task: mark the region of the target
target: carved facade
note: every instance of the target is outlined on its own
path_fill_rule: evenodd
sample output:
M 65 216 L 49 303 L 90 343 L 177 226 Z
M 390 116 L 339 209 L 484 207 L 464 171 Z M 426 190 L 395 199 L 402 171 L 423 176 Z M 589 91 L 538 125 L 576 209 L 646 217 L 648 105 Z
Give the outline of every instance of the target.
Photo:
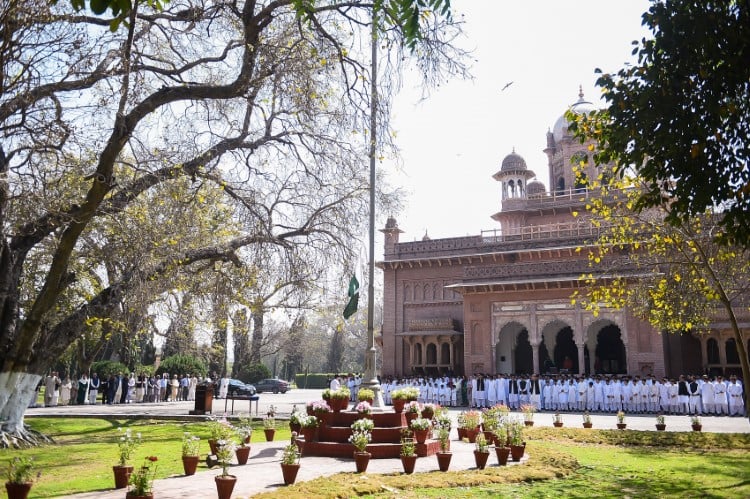
M 389 218 L 385 228 L 384 259 L 380 266 L 384 272 L 384 320 L 381 338 L 384 375 L 438 374 L 452 372 L 456 374 L 546 372 L 564 369 L 574 372 L 669 375 L 710 370 L 739 370 L 739 360 L 732 357 L 732 340 L 720 323 L 710 336 L 699 339 L 690 335 L 660 335 L 648 324 L 636 318 L 627 310 L 601 310 L 597 316 L 571 303 L 571 294 L 583 284 L 579 277 L 589 270 L 586 250 L 598 236 L 598 229 L 573 212 L 584 213 L 588 192 L 577 187 L 570 159 L 585 160 L 588 144 L 579 144 L 569 133 L 563 115 L 548 134 L 545 151 L 548 157 L 550 190 L 546 189 L 515 151 L 505 157 L 494 179 L 500 183 L 502 210 L 491 217 L 500 224 L 497 229 L 474 236 L 400 243 L 397 220 Z M 586 113 L 594 107 L 580 96 L 571 110 Z M 595 166 L 586 166 L 585 175 L 598 175 Z

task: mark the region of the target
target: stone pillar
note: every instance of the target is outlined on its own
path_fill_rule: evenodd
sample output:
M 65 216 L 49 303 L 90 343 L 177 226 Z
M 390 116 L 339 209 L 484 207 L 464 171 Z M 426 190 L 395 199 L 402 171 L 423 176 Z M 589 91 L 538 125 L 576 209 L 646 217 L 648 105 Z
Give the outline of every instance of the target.
M 576 343 L 578 354 L 578 374 L 582 374 L 585 373 L 585 358 L 584 351 L 585 343 L 580 343 Z
M 533 342 L 535 343 L 531 343 L 532 351 L 533 373 L 540 373 L 539 366 L 539 348 L 540 342 L 538 341 Z
M 702 364 L 704 371 L 707 371 L 708 364 L 707 347 L 707 342 L 708 338 L 704 335 L 700 335 L 701 353 L 701 358 Z

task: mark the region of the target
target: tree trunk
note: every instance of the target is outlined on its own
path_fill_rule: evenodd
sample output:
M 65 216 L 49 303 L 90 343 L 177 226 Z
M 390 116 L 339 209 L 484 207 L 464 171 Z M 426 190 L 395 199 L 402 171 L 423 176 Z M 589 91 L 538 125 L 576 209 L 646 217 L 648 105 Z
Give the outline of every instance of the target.
M 253 321 L 253 329 L 250 356 L 250 364 L 261 363 L 261 350 L 263 338 L 264 316 L 264 309 L 261 307 L 254 308 L 252 317 Z
M 42 375 L 13 371 L 2 371 L 0 375 L 0 448 L 20 448 L 33 446 L 45 442 L 51 442 L 50 439 L 26 427 L 24 423 L 24 417 L 25 411 L 37 394 L 36 387 L 41 379 Z
M 232 369 L 232 378 L 238 378 L 243 366 L 249 364 L 249 358 L 250 350 L 248 329 L 249 329 L 247 310 L 241 309 L 234 314 L 233 323 L 234 355 L 234 361 Z

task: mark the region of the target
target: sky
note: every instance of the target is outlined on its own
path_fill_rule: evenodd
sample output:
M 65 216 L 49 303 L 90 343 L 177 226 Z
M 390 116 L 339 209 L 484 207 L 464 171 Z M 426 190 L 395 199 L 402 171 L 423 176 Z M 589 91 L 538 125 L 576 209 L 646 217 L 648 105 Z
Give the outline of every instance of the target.
M 650 34 L 641 24 L 641 17 L 650 4 L 645 0 L 451 0 L 454 16 L 465 21 L 462 46 L 473 51 L 472 80 L 451 80 L 433 91 L 428 99 L 420 101 L 421 89 L 417 78 L 408 77 L 393 106 L 393 126 L 401 153 L 401 165 L 387 161 L 381 166 L 389 172 L 389 181 L 406 191 L 403 212 L 394 214 L 402 231 L 400 242 L 421 240 L 426 231 L 431 239 L 477 235 L 482 231 L 500 227 L 490 216 L 500 210 L 500 184 L 491 177 L 499 170 L 503 158 L 514 150 L 526 160 L 527 165 L 548 188 L 547 157 L 542 151 L 546 145 L 546 132 L 578 97 L 580 84 L 587 100 L 603 108 L 600 89 L 595 87 L 595 68 L 612 73 L 634 60 L 632 42 Z M 376 260 L 382 260 L 382 237 L 376 243 Z M 379 221 L 390 214 L 378 214 Z

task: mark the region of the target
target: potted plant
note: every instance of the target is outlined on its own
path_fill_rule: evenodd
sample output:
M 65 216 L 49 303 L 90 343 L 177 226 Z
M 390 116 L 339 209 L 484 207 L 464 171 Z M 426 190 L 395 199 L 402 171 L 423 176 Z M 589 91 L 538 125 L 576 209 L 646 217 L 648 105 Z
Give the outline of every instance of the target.
M 323 425 L 329 420 L 329 418 L 333 411 L 330 405 L 324 400 L 319 400 L 308 403 L 308 413 L 310 413 L 317 418 L 319 422 Z
M 7 480 L 5 484 L 6 490 L 8 495 L 8 499 L 26 499 L 33 484 L 34 478 L 34 466 L 32 458 L 15 456 L 9 461 L 7 473 Z
M 427 438 L 431 428 L 431 421 L 424 418 L 419 417 L 411 421 L 410 426 L 414 434 L 415 439 L 418 444 L 424 444 Z
M 405 474 L 412 474 L 414 470 L 417 457 L 416 452 L 416 443 L 407 428 L 402 434 L 400 456 Z
M 694 415 L 690 417 L 692 430 L 698 432 L 702 431 L 702 424 L 701 419 L 698 415 Z
M 237 444 L 235 450 L 235 454 L 239 465 L 245 465 L 248 461 L 251 449 L 250 445 L 246 443 L 247 438 L 243 432 L 237 431 Z
M 483 411 L 482 416 L 482 427 L 484 436 L 486 440 L 491 441 L 494 437 L 493 438 L 494 433 L 499 425 L 500 425 L 500 421 L 497 410 L 496 408 L 488 408 Z
M 251 417 L 247 417 L 241 416 L 239 420 L 235 426 L 235 430 L 241 440 L 239 443 L 250 444 L 253 430 L 252 425 L 252 421 Z
M 224 417 L 220 419 L 211 419 L 209 422 L 209 429 L 211 436 L 208 441 L 212 455 L 216 455 L 218 450 L 217 442 L 221 440 L 228 440 L 233 438 L 235 431 L 229 421 Z
M 510 442 L 510 453 L 512 460 L 516 462 L 521 460 L 525 452 L 525 443 L 523 439 L 523 434 L 524 426 L 520 421 L 514 420 L 509 423 L 508 430 L 508 434 Z
M 115 488 L 118 489 L 127 487 L 130 475 L 133 471 L 133 467 L 126 464 L 141 441 L 141 434 L 138 433 L 134 435 L 130 429 L 124 430 L 120 427 L 117 431 L 121 434 L 117 441 L 118 449 L 118 464 L 113 466 L 113 470 L 115 481 Z
M 656 424 L 655 424 L 657 431 L 665 431 L 666 427 L 665 418 L 665 416 L 661 414 L 656 415 Z
M 126 499 L 153 499 L 153 482 L 155 477 L 158 458 L 155 456 L 149 456 L 144 459 L 143 465 L 131 475 L 129 481 L 130 487 L 126 495 Z
M 357 398 L 358 402 L 368 402 L 370 405 L 374 402 L 375 394 L 373 390 L 366 388 L 360 388 L 357 393 Z
M 341 387 L 341 388 L 331 393 L 331 399 L 332 407 L 334 412 L 339 412 L 346 409 L 351 396 L 351 393 L 349 389 L 345 387 Z
M 263 420 L 263 425 L 265 438 L 267 442 L 273 441 L 274 439 L 276 428 L 275 415 L 269 412 Z
M 361 401 L 355 406 L 355 410 L 359 415 L 364 416 L 369 416 L 371 413 L 372 409 L 370 403 L 366 401 Z
M 319 423 L 318 419 L 314 416 L 305 416 L 300 419 L 301 423 L 301 432 L 306 444 L 317 440 L 317 430 Z
M 300 454 L 299 449 L 296 444 L 293 442 L 283 448 L 281 463 L 282 472 L 285 485 L 294 484 L 300 465 Z
M 443 407 L 437 406 L 433 418 L 435 425 L 448 428 L 450 430 L 452 427 L 452 419 L 450 413 L 447 408 Z
M 425 403 L 422 407 L 421 416 L 426 419 L 432 420 L 434 417 L 439 407 L 434 404 L 430 403 Z
M 217 451 L 216 455 L 219 463 L 222 468 L 222 474 L 215 476 L 215 481 L 219 499 L 230 499 L 236 482 L 236 476 L 228 474 L 228 469 L 235 451 L 235 446 L 230 440 L 221 440 L 217 442 Z
M 371 440 L 371 429 L 358 425 L 352 424 L 352 434 L 349 438 L 349 442 L 353 444 L 355 448 L 354 457 L 355 460 L 357 473 L 362 473 L 366 471 L 371 455 L 367 450 L 367 446 Z
M 592 428 L 593 426 L 592 420 L 590 415 L 586 410 L 583 415 L 583 427 L 586 428 Z
M 190 476 L 195 474 L 200 457 L 200 451 L 199 447 L 200 443 L 200 438 L 187 432 L 184 431 L 182 441 L 182 458 L 184 474 Z
M 533 420 L 536 409 L 535 405 L 529 404 L 525 404 L 520 407 L 523 414 L 524 422 L 525 426 L 533 426 L 534 422 Z
M 489 455 L 489 444 L 484 434 L 478 434 L 475 440 L 475 447 L 474 454 L 476 467 L 479 469 L 484 469 Z
M 296 405 L 290 415 L 289 420 L 290 431 L 300 433 L 301 431 L 301 424 L 302 418 L 306 418 L 306 415 L 296 409 Z
M 556 412 L 553 416 L 553 426 L 556 427 L 562 427 L 563 425 L 563 419 L 561 414 Z
M 407 422 L 410 422 L 415 419 L 421 415 L 421 404 L 416 401 L 408 401 L 404 407 L 404 411 L 406 415 Z
M 404 406 L 407 401 L 408 396 L 404 389 L 396 389 L 391 392 L 391 398 L 394 410 L 394 412 L 399 413 L 403 412 Z
M 470 443 L 475 443 L 476 436 L 479 432 L 479 428 L 481 421 L 481 414 L 477 411 L 472 410 L 461 413 L 463 417 L 460 420 L 459 427 L 464 427 L 464 433 Z
M 373 420 L 367 418 L 363 418 L 355 421 L 351 424 L 351 429 L 354 431 L 366 431 L 371 433 L 374 428 L 374 424 Z
M 450 431 L 443 427 L 438 427 L 437 436 L 439 441 L 440 449 L 436 454 L 440 471 L 444 472 L 448 471 L 452 456 L 450 449 L 450 441 L 449 439 Z
M 620 429 L 626 429 L 627 423 L 626 425 L 625 418 L 625 413 L 622 411 L 618 411 L 617 416 L 616 414 L 617 420 L 617 428 Z

